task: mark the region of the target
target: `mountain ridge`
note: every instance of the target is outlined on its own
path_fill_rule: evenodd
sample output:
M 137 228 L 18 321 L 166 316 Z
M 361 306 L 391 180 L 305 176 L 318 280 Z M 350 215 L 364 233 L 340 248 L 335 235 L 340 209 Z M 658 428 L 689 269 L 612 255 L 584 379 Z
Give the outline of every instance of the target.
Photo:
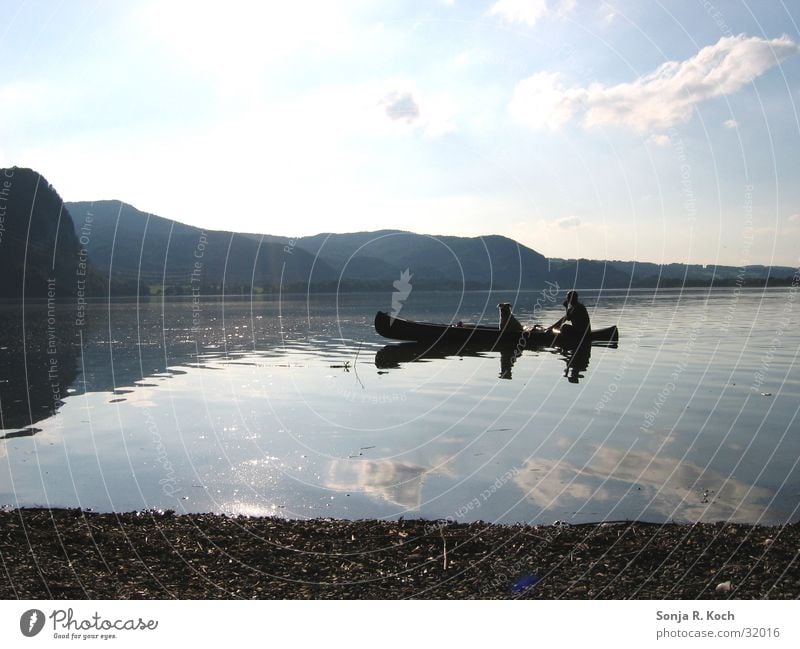
M 492 239 L 506 240 L 534 252 L 540 253 L 508 236 L 500 234 L 484 234 L 471 236 L 419 233 L 407 230 L 388 228 L 376 230 L 360 230 L 352 232 L 339 232 L 325 231 L 314 234 L 298 237 L 257 232 L 241 232 L 192 226 L 180 221 L 140 210 L 131 204 L 115 199 L 104 199 L 100 201 L 84 201 L 66 202 L 65 205 L 92 203 L 110 203 L 119 204 L 155 218 L 210 232 L 233 234 L 289 245 L 293 242 L 296 248 L 302 240 L 307 250 L 306 241 L 319 238 L 362 235 L 381 236 L 396 234 L 405 234 L 434 239 L 451 239 L 469 241 Z M 687 263 L 675 260 L 662 262 L 628 259 L 593 259 L 582 257 L 548 257 L 541 255 L 552 263 L 590 262 L 620 266 L 637 266 L 651 268 L 687 267 L 701 269 L 750 269 L 777 270 L 783 272 L 795 271 L 794 267 L 780 265 L 750 264 L 743 266 L 733 266 L 722 264 Z
M 642 288 L 694 286 L 762 286 L 791 284 L 795 269 L 757 265 L 738 267 L 676 263 L 666 264 L 631 261 L 550 258 L 504 235 L 492 234 L 475 237 L 421 234 L 395 229 L 341 233 L 328 232 L 296 238 L 275 235 L 204 229 L 140 210 L 119 200 L 64 202 L 53 187 L 35 170 L 13 167 L 0 172 L 0 219 L 0 266 L 5 278 L 0 297 L 46 297 L 48 275 L 59 275 L 59 297 L 73 297 L 79 289 L 84 298 L 140 295 L 231 295 L 307 291 L 386 290 L 407 270 L 417 290 L 529 290 L 555 284 L 561 289 Z M 15 194 L 12 200 L 3 179 L 8 174 L 15 178 Z
M 220 290 L 226 282 L 240 291 L 275 291 L 284 279 L 293 287 L 308 290 L 383 290 L 407 268 L 413 273 L 416 289 L 537 289 L 549 281 L 565 288 L 651 288 L 659 286 L 752 285 L 787 282 L 794 271 L 789 267 L 750 265 L 746 267 L 633 261 L 549 258 L 505 235 L 491 234 L 472 237 L 424 234 L 391 228 L 347 233 L 324 232 L 302 237 L 203 229 L 157 215 L 149 215 L 120 200 L 66 203 L 73 212 L 80 215 L 91 205 L 113 206 L 117 213 L 147 217 L 162 226 L 198 237 L 200 232 L 216 239 L 217 249 L 222 241 L 249 240 L 257 243 L 259 249 L 266 244 L 272 255 L 302 259 L 291 276 L 260 283 L 249 282 L 247 275 L 255 261 L 252 248 L 243 256 L 252 263 L 226 276 L 225 281 L 211 282 L 203 287 L 208 292 L 237 292 L 233 290 Z M 214 267 L 217 279 L 229 266 L 216 261 Z M 178 276 L 187 272 L 185 267 L 175 269 Z M 100 254 L 101 269 L 106 267 Z

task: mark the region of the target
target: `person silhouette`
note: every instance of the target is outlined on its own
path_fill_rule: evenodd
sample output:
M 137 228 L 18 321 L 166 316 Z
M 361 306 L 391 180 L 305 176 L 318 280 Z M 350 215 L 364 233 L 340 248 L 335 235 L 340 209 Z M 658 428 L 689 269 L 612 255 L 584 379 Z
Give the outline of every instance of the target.
M 547 333 L 555 332 L 561 334 L 567 334 L 581 341 L 586 335 L 591 333 L 590 319 L 587 311 L 585 307 L 579 300 L 577 291 L 569 291 L 563 304 L 566 310 L 566 314 L 547 329 Z

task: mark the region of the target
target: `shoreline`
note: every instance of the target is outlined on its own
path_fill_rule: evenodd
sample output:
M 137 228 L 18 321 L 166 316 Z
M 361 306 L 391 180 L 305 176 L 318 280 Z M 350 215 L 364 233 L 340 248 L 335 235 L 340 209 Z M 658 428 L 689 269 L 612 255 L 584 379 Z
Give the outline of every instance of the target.
M 730 523 L 667 523 L 623 522 L 568 525 L 510 525 L 419 520 L 400 521 L 229 517 L 217 514 L 177 514 L 170 512 L 95 513 L 76 509 L 23 509 L 0 511 L 0 596 L 4 599 L 454 599 L 794 599 L 800 597 L 800 522 L 775 527 Z

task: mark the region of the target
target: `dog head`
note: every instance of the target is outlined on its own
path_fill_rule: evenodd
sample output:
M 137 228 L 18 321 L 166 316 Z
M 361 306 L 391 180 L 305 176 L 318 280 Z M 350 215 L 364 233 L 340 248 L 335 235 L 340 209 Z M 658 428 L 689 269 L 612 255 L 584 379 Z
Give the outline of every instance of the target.
M 512 307 L 511 303 L 499 303 L 498 308 L 502 317 L 507 317 L 511 315 Z

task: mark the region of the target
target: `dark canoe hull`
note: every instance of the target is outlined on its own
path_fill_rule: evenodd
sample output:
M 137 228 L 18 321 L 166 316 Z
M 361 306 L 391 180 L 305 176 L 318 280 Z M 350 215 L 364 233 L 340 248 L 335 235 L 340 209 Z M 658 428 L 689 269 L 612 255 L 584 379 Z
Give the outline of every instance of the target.
M 387 313 L 379 311 L 375 317 L 375 329 L 378 334 L 390 339 L 423 343 L 430 345 L 453 345 L 473 348 L 490 349 L 509 347 L 525 348 L 544 347 L 555 347 L 572 348 L 588 343 L 616 346 L 619 336 L 617 327 L 613 326 L 591 331 L 588 339 L 553 333 L 548 333 L 543 329 L 536 329 L 522 332 L 477 325 L 452 325 L 418 322 L 392 317 Z

